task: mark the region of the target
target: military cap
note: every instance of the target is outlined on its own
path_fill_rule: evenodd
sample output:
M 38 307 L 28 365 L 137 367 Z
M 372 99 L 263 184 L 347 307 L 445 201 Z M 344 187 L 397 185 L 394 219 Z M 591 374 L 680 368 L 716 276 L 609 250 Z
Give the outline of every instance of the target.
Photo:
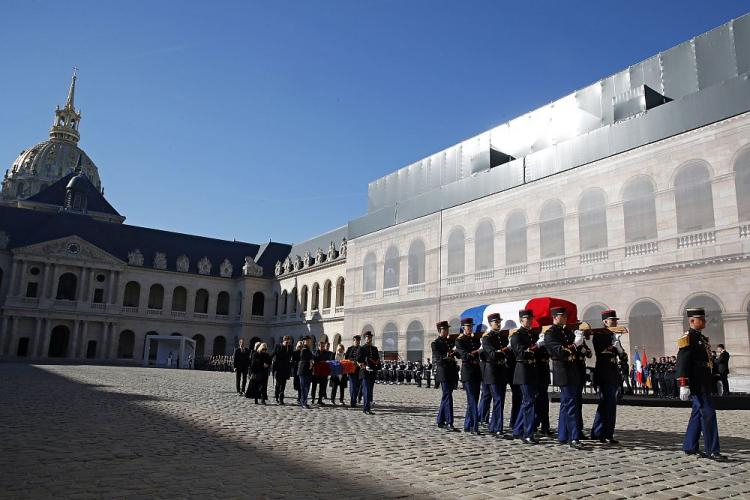
M 521 309 L 523 310 L 519 310 L 519 318 L 532 318 L 533 316 L 533 311 L 530 309 Z
M 705 312 L 704 308 L 688 308 L 686 311 L 686 315 L 688 318 L 693 317 L 705 317 Z
M 552 316 L 558 315 L 567 314 L 567 311 L 565 307 L 554 307 L 550 309 L 550 311 Z
M 449 322 L 447 321 L 441 321 L 436 323 L 436 327 L 438 330 L 446 328 L 450 328 Z
M 606 311 L 602 311 L 601 316 L 602 321 L 609 319 L 619 320 L 620 319 L 617 315 L 616 311 L 614 310 L 604 310 Z
M 467 317 L 461 319 L 461 326 L 473 326 L 474 323 L 473 318 L 469 317 Z
M 500 313 L 492 313 L 487 316 L 488 322 L 497 321 L 501 321 L 502 319 Z
M 305 340 L 309 340 L 312 338 L 309 336 L 304 336 L 300 339 L 304 341 Z
M 371 331 L 367 331 L 362 334 L 366 337 L 372 337 L 373 335 Z

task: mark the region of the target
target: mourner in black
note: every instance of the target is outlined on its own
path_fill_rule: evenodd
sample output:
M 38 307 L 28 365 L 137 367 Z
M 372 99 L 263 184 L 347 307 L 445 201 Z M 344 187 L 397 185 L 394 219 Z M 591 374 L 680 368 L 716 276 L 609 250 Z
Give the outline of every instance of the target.
M 303 337 L 304 344 L 299 353 L 298 373 L 300 389 L 300 399 L 299 403 L 302 408 L 309 409 L 308 402 L 308 397 L 312 375 L 312 366 L 314 359 L 311 349 L 311 337 L 307 336 Z
M 439 428 L 443 428 L 453 431 L 457 431 L 454 426 L 453 401 L 453 393 L 458 383 L 458 367 L 455 357 L 455 352 L 450 344 L 448 340 L 449 330 L 449 323 L 446 321 L 441 321 L 436 324 L 439 336 L 431 343 L 432 357 L 435 361 L 436 372 L 435 377 L 436 386 L 440 386 L 442 390 L 442 395 L 438 411 L 436 417 L 436 423 Z
M 524 309 L 519 312 L 520 327 L 510 335 L 510 344 L 516 359 L 513 383 L 519 386 L 522 393 L 522 401 L 518 417 L 513 428 L 513 437 L 522 438 L 525 444 L 536 444 L 539 442 L 533 437 L 534 427 L 534 406 L 538 382 L 537 371 L 535 366 L 536 360 L 535 351 L 539 348 L 533 340 L 530 331 L 533 314 L 532 310 Z
M 576 349 L 583 341 L 583 335 L 577 336 L 565 329 L 567 321 L 567 310 L 563 307 L 552 307 L 551 311 L 553 324 L 546 332 L 544 336 L 544 344 L 551 356 L 553 368 L 553 383 L 560 388 L 560 405 L 558 427 L 558 441 L 562 444 L 569 442 L 571 447 L 578 449 L 582 448 L 577 414 L 578 408 L 576 400 L 579 388 L 582 383 L 580 371 L 576 365 Z
M 484 389 L 491 397 L 492 411 L 487 431 L 499 438 L 503 433 L 503 422 L 504 402 L 508 380 L 507 375 L 507 356 L 511 353 L 507 337 L 500 334 L 502 321 L 500 313 L 490 313 L 488 319 L 490 329 L 481 336 L 480 364 L 482 383 L 485 387 Z
M 618 336 L 608 329 L 617 327 L 618 318 L 615 310 L 605 310 L 600 314 L 606 331 L 595 333 L 593 337 L 593 345 L 596 356 L 596 362 L 594 372 L 594 382 L 598 389 L 599 401 L 591 432 L 591 439 L 599 439 L 602 443 L 618 444 L 614 437 L 616 421 L 617 393 L 622 386 L 622 381 L 620 371 L 620 364 L 623 359 L 628 362 Z
M 285 390 L 287 381 L 291 375 L 292 369 L 292 357 L 293 351 L 292 340 L 290 336 L 284 336 L 281 343 L 275 347 L 272 359 L 272 370 L 275 380 L 275 387 L 274 389 L 275 401 L 282 405 L 284 404 Z
M 722 395 L 729 395 L 729 390 L 728 377 L 729 373 L 729 364 L 730 354 L 725 349 L 724 344 L 717 344 L 717 372 L 722 385 Z
M 250 384 L 246 394 L 247 398 L 254 398 L 256 405 L 259 398 L 261 402 L 265 406 L 267 398 L 267 386 L 269 371 L 271 364 L 271 356 L 267 353 L 267 343 L 260 343 L 257 349 L 253 354 L 250 365 Z
M 467 398 L 467 406 L 464 423 L 464 432 L 470 432 L 476 435 L 480 435 L 479 426 L 478 403 L 480 386 L 482 381 L 482 372 L 481 372 L 479 355 L 481 348 L 479 340 L 474 337 L 473 332 L 473 318 L 463 318 L 461 321 L 463 332 L 456 341 L 455 346 L 457 352 L 461 360 L 461 379 Z
M 714 403 L 710 394 L 713 384 L 711 350 L 709 338 L 703 335 L 702 331 L 706 324 L 704 308 L 693 308 L 686 311 L 689 320 L 690 328 L 678 341 L 677 370 L 677 377 L 680 387 L 680 399 L 686 401 L 692 398 L 692 411 L 689 421 L 683 445 L 683 451 L 689 455 L 699 454 L 699 443 L 701 432 L 704 438 L 704 451 L 702 455 L 715 461 L 727 461 L 726 457 L 720 453 L 720 448 L 718 428 Z
M 369 331 L 364 333 L 365 341 L 365 345 L 361 347 L 357 360 L 360 367 L 360 380 L 362 385 L 363 399 L 363 411 L 368 414 L 372 414 L 371 408 L 376 375 L 380 368 L 381 364 L 379 351 L 372 343 L 373 334 Z
M 234 350 L 233 359 L 233 364 L 236 375 L 236 389 L 238 394 L 242 396 L 245 391 L 247 382 L 247 377 L 250 361 L 250 352 L 249 348 L 245 347 L 243 339 L 239 339 L 239 346 Z
M 360 367 L 357 365 L 354 373 L 348 375 L 350 402 L 350 407 L 355 407 L 361 390 L 360 375 Z M 359 355 L 361 338 L 358 334 L 353 337 L 353 345 L 346 349 L 345 359 L 357 363 Z
M 313 376 L 311 400 L 314 402 L 316 397 L 316 388 L 317 390 L 318 400 L 317 405 L 324 405 L 323 400 L 326 396 L 328 376 Z M 328 350 L 328 344 L 324 341 L 320 341 L 318 349 L 314 356 L 314 362 L 328 361 L 333 360 L 334 354 Z

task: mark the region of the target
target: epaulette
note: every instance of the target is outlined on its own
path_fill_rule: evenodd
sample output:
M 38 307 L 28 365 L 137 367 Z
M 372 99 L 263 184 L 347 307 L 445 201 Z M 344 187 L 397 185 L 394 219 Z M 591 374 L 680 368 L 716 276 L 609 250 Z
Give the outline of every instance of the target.
M 489 332 L 485 332 L 484 334 L 483 332 L 482 338 L 487 337 L 491 336 L 490 335 Z
M 689 346 L 690 345 L 690 341 L 689 332 L 685 332 L 683 336 L 679 338 L 677 342 L 678 344 L 678 349 L 681 349 Z
M 516 328 L 509 331 L 509 337 L 511 337 L 516 334 L 519 330 L 519 328 Z
M 465 335 L 466 334 L 463 333 L 459 334 L 458 338 L 464 337 Z

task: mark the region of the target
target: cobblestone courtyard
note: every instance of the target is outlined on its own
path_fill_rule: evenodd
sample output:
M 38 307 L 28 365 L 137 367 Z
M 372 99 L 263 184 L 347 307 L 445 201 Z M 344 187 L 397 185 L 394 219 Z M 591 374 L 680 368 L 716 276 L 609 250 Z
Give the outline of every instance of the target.
M 541 496 L 614 498 L 644 495 L 650 498 L 750 496 L 750 434 L 747 411 L 719 411 L 722 450 L 732 458 L 726 465 L 682 455 L 680 444 L 689 409 L 620 407 L 617 437 L 624 443 L 616 448 L 591 443 L 586 451 L 574 451 L 546 438 L 540 446 L 531 447 L 488 437 L 436 431 L 433 418 L 439 391 L 397 386 L 376 386 L 376 416 L 335 406 L 303 410 L 293 406 L 257 406 L 233 393 L 234 375 L 230 373 L 92 366 L 0 364 L 0 426 L 2 433 L 0 460 L 0 496 L 11 498 L 69 497 L 74 498 L 142 497 L 279 498 L 415 497 L 432 498 L 537 497 Z M 594 407 L 586 404 L 584 416 L 587 427 L 592 422 Z M 456 392 L 456 413 L 463 414 L 463 393 Z M 556 423 L 557 405 L 551 405 L 552 417 Z

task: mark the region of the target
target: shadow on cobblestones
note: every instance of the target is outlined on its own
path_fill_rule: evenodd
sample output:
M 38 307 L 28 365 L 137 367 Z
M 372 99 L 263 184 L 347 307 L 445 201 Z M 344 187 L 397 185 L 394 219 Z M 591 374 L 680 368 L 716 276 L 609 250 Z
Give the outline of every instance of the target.
M 617 438 L 629 448 L 660 451 L 668 447 L 680 449 L 684 438 L 684 431 L 680 432 L 669 432 L 650 429 L 648 431 L 628 430 L 621 430 L 617 431 Z M 750 439 L 733 436 L 730 438 L 721 439 L 721 447 L 722 453 L 730 455 L 732 462 L 741 463 L 750 463 L 748 459 L 743 457 L 750 453 Z M 701 438 L 700 445 L 703 449 L 703 442 Z M 719 430 L 721 436 L 721 426 Z

